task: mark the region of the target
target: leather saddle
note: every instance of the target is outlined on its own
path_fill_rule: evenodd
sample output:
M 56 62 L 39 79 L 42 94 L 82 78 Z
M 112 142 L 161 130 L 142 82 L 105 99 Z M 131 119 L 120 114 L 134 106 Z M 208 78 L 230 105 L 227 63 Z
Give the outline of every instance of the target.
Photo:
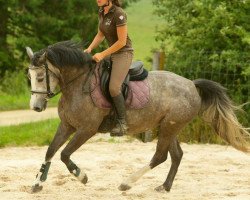
M 134 62 L 133 62 L 125 79 L 122 85 L 122 93 L 124 97 L 124 99 L 126 99 L 128 95 L 129 87 L 128 85 L 129 81 L 141 81 L 147 78 L 148 74 L 148 72 L 143 66 L 143 62 L 141 61 L 136 61 Z M 100 76 L 100 85 L 102 93 L 107 99 L 108 101 L 112 102 L 112 99 L 109 90 L 109 84 L 112 67 L 112 62 L 110 58 L 107 58 L 100 62 L 100 71 L 101 69 Z

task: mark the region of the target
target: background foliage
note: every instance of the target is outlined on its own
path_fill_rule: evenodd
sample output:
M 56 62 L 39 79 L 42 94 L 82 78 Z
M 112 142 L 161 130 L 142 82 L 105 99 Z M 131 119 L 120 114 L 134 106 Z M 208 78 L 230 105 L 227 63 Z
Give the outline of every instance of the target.
M 27 85 L 27 80 L 25 76 L 25 70 L 28 62 L 25 47 L 29 46 L 35 51 L 39 50 L 59 41 L 68 40 L 82 41 L 87 44 L 92 40 L 97 31 L 98 19 L 98 8 L 95 1 L 91 0 L 38 0 L 10 0 L 8 1 L 0 0 L 0 81 L 0 92 L 7 94 L 15 93 L 17 95 L 26 94 L 24 90 L 27 90 L 27 86 L 21 89 L 21 87 Z M 123 5 L 125 7 L 136 0 L 125 0 Z M 9 81 L 17 76 L 17 80 L 14 80 L 14 82 L 22 81 L 17 85 Z M 10 74 L 13 77 L 9 77 Z
M 158 31 L 157 39 L 161 44 L 162 49 L 165 51 L 166 57 L 165 69 L 175 72 L 190 79 L 205 78 L 216 81 L 227 87 L 230 94 L 234 101 L 240 104 L 250 101 L 250 9 L 250 1 L 240 0 L 152 0 L 157 7 L 156 12 L 160 17 L 164 19 L 164 25 Z M 250 124 L 250 116 L 243 118 L 244 123 L 249 126 Z M 244 109 L 250 114 L 250 106 L 248 105 Z
M 0 77 L 3 77 L 5 72 L 11 70 L 20 70 L 24 68 L 24 64 L 20 61 L 25 60 L 26 56 L 25 47 L 31 45 L 33 49 L 38 50 L 56 42 L 71 39 L 79 41 L 91 41 L 96 33 L 97 29 L 97 19 L 98 8 L 95 1 L 91 0 L 31 0 L 10 0 L 8 1 L 0 0 L 1 9 L 0 16 Z M 123 5 L 127 6 L 132 2 L 137 0 L 126 0 Z

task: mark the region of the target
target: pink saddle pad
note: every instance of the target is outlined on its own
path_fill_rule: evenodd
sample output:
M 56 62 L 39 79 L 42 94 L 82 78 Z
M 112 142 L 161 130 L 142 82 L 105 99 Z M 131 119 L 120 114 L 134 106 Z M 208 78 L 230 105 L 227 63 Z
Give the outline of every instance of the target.
M 150 90 L 148 82 L 148 80 L 146 79 L 142 81 L 130 81 L 128 85 L 129 87 L 128 96 L 126 100 L 126 106 L 127 108 L 136 109 L 140 109 L 145 107 L 149 101 Z M 101 91 L 100 84 L 100 79 L 98 67 L 96 67 L 94 74 L 91 78 L 90 86 L 91 96 L 92 99 L 94 103 L 97 107 L 105 109 L 109 109 L 112 107 L 110 103 L 102 93 Z

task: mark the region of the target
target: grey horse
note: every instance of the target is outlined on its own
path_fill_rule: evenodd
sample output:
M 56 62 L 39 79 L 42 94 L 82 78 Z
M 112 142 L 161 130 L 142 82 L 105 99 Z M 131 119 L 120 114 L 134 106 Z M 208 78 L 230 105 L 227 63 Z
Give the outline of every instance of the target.
M 219 84 L 210 80 L 200 79 L 192 81 L 170 72 L 164 71 L 151 71 L 148 76 L 148 80 L 150 88 L 150 101 L 146 107 L 139 110 L 131 109 L 127 109 L 126 114 L 129 130 L 128 134 L 134 134 L 144 132 L 147 130 L 159 127 L 158 141 L 156 151 L 150 163 L 123 181 L 118 188 L 123 191 L 128 190 L 138 179 L 148 171 L 154 168 L 165 161 L 169 152 L 171 159 L 171 167 L 165 182 L 155 189 L 158 191 L 170 191 L 175 176 L 183 154 L 183 152 L 176 138 L 179 131 L 198 114 L 214 128 L 215 132 L 229 144 L 241 151 L 246 152 L 250 152 L 249 139 L 249 132 L 238 121 L 234 113 L 236 108 L 232 103 L 226 94 L 225 89 Z M 31 109 L 40 112 L 46 109 L 47 99 L 52 97 L 57 85 L 61 88 L 62 95 L 59 102 L 58 109 L 59 116 L 61 121 L 59 125 L 56 133 L 47 151 L 44 162 L 36 177 L 35 183 L 32 187 L 32 191 L 35 192 L 42 190 L 42 184 L 47 178 L 48 171 L 53 157 L 58 150 L 68 139 L 73 134 L 73 136 L 61 153 L 61 159 L 71 173 L 85 185 L 88 179 L 86 174 L 69 158 L 77 149 L 98 132 L 105 117 L 109 115 L 110 109 L 100 109 L 93 104 L 90 94 L 83 92 L 83 88 L 87 82 L 88 77 L 93 66 L 92 59 L 90 55 L 82 51 L 79 44 L 69 41 L 63 41 L 50 46 L 35 53 L 28 46 L 26 49 L 31 61 L 29 68 L 29 74 L 31 82 L 31 94 L 30 105 Z

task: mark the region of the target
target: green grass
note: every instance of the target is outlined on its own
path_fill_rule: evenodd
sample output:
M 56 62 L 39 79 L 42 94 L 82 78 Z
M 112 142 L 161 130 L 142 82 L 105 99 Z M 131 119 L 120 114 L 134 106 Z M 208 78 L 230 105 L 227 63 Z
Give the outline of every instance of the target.
M 142 60 L 145 64 L 145 66 L 149 69 L 151 69 L 151 62 L 148 61 L 148 59 L 152 58 L 152 49 L 154 49 L 159 48 L 159 44 L 155 41 L 156 30 L 156 26 L 160 26 L 162 24 L 163 20 L 153 14 L 153 12 L 155 8 L 153 5 L 151 0 L 139 0 L 138 2 L 131 4 L 131 6 L 126 9 L 126 11 L 128 18 L 128 29 L 129 35 L 132 41 L 135 55 L 134 58 L 136 60 Z
M 15 96 L 7 94 L 0 93 L 0 111 L 10 110 L 21 109 L 26 109 L 29 105 L 29 98 L 28 94 Z
M 50 119 L 48 120 L 32 123 L 23 124 L 14 126 L 10 126 L 0 127 L 0 148 L 14 146 L 40 146 L 49 145 L 56 132 L 60 119 Z M 194 123 L 190 123 L 178 136 L 179 141 L 187 143 L 206 143 L 225 144 L 211 129 L 211 128 L 207 126 L 199 119 L 195 119 Z M 130 142 L 134 141 L 136 137 L 131 137 L 127 136 L 126 140 L 120 140 L 120 138 L 101 138 L 91 141 L 94 142 L 108 142 L 112 144 L 115 144 L 123 142 Z M 157 129 L 155 129 L 152 138 L 157 138 Z M 140 139 L 139 134 L 136 138 Z
M 0 147 L 15 146 L 39 146 L 48 145 L 51 141 L 57 129 L 57 127 L 59 123 L 59 119 L 51 119 L 49 120 L 42 121 L 40 122 L 30 123 L 13 126 L 0 127 Z
M 0 111 L 14 110 L 25 109 L 29 109 L 30 94 L 26 93 L 28 94 L 19 95 L 15 96 L 16 95 L 11 95 L 4 93 L 0 93 Z M 60 95 L 57 96 L 53 98 L 48 102 L 48 106 L 50 107 L 54 107 L 57 106 Z
M 60 121 L 59 119 L 50 119 L 48 120 L 41 121 L 39 122 L 22 124 L 20 125 L 0 127 L 0 148 L 8 147 L 27 146 L 40 146 L 49 145 L 51 142 L 55 134 Z M 117 137 L 115 138 L 113 137 L 100 136 L 90 141 L 91 142 L 107 142 L 111 144 L 115 144 L 125 142 L 129 142 L 129 143 L 135 140 L 135 138 L 130 136 L 125 136 L 123 138 Z M 73 135 L 69 138 L 70 139 L 71 139 Z

